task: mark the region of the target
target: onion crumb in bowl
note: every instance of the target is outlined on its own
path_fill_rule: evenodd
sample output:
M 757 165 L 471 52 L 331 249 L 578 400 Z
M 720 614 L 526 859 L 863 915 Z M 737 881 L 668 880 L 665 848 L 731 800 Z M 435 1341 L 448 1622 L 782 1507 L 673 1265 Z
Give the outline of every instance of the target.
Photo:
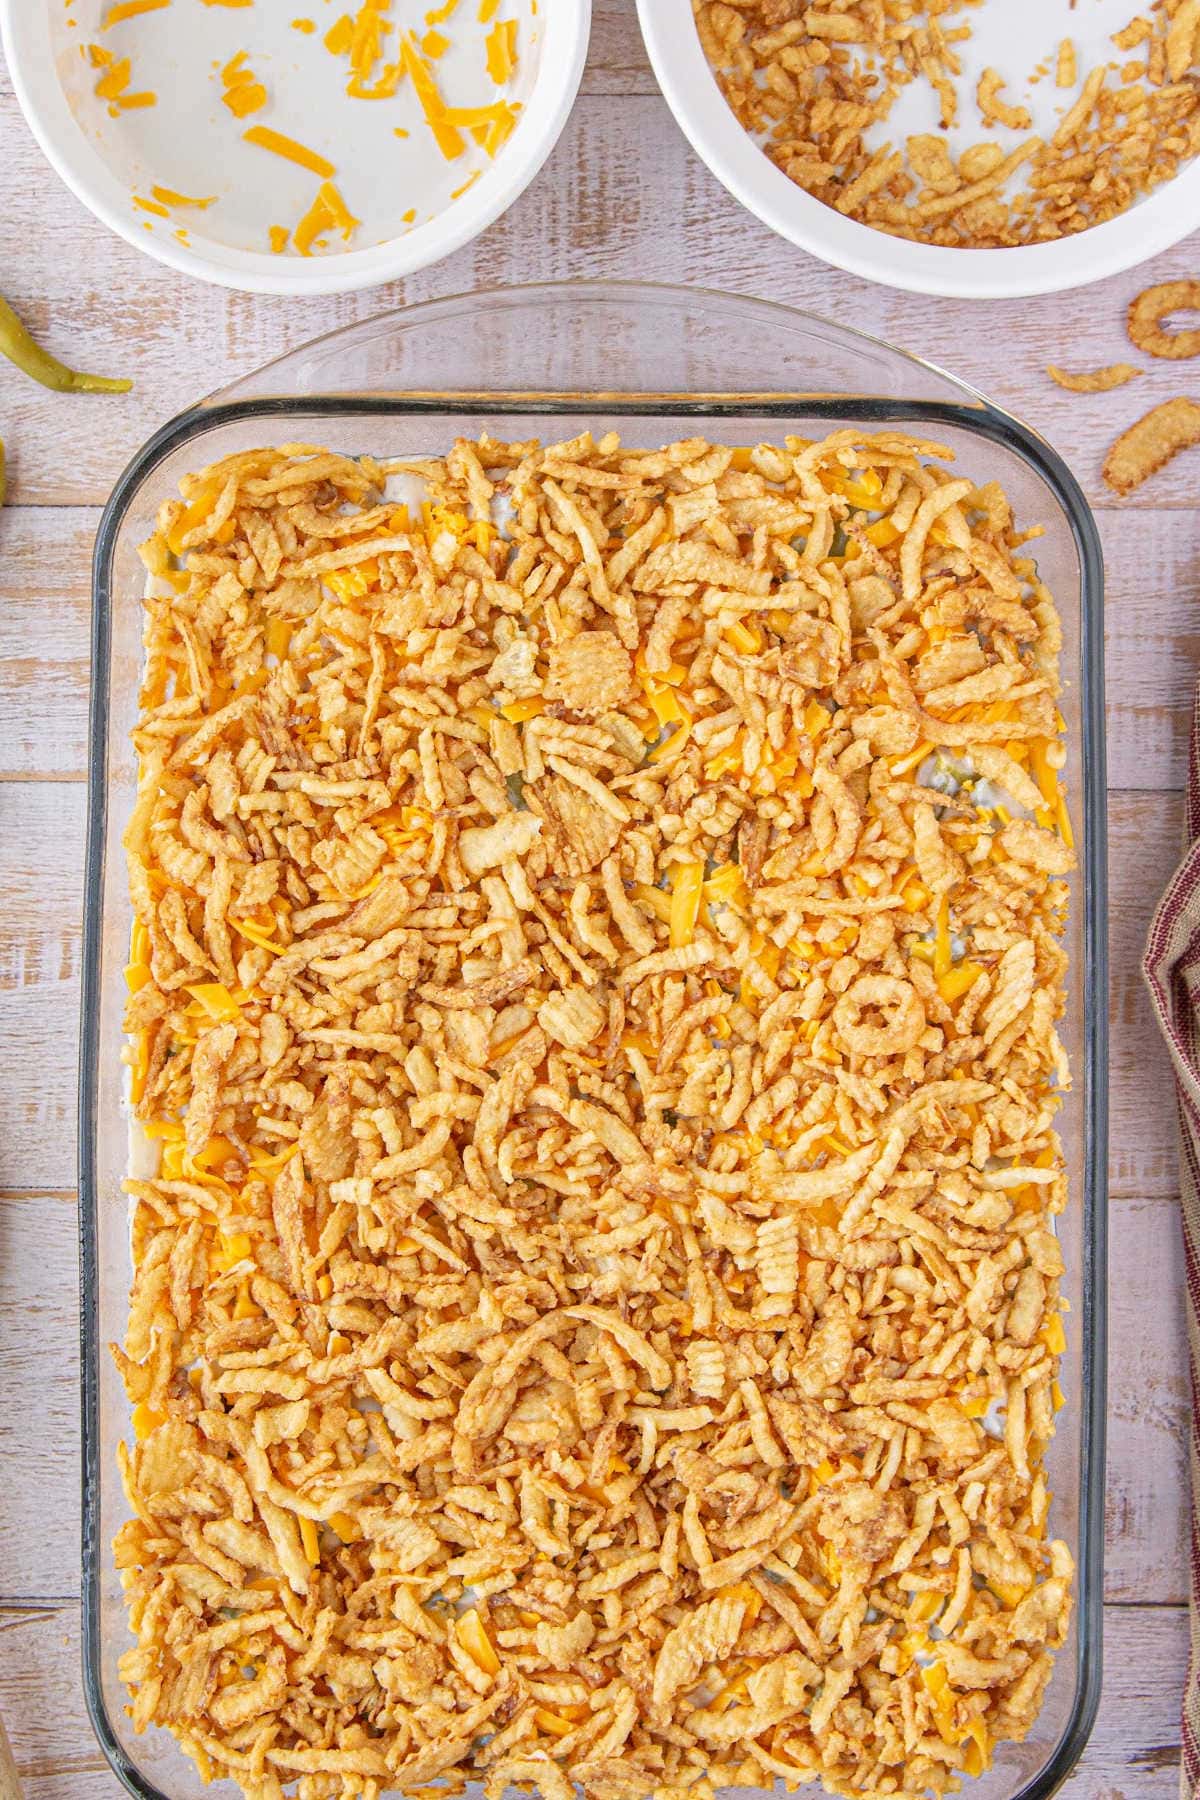
M 696 19 L 703 50 L 734 113 L 780 170 L 819 200 L 865 225 L 929 244 L 960 248 L 1029 246 L 1083 231 L 1114 217 L 1173 176 L 1200 148 L 1200 83 L 1196 79 L 1196 20 L 1181 6 L 1173 19 L 1161 10 L 1134 17 L 1112 35 L 1111 51 L 1129 60 L 1091 67 L 1049 137 L 1027 136 L 1007 148 L 994 141 L 972 143 L 953 154 L 945 132 L 961 123 L 960 48 L 972 29 L 968 0 L 938 0 L 909 7 L 901 20 L 862 0 L 826 10 L 762 0 L 731 6 L 724 0 L 696 0 Z M 914 83 L 926 83 L 939 100 L 940 130 L 880 144 L 878 134 L 902 91 Z M 982 123 L 1028 134 L 1034 124 L 1028 109 L 1005 103 L 999 72 L 986 68 L 973 95 Z M 1059 47 L 1060 86 L 1077 82 L 1075 46 L 1067 39 Z

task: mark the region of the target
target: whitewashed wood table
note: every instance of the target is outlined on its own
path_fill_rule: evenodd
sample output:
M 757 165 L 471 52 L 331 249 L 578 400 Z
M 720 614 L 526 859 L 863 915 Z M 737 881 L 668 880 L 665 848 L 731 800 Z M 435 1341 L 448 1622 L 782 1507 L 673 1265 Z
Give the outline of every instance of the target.
M 75 1077 L 85 787 L 90 552 L 100 507 L 126 460 L 154 427 L 196 397 L 318 333 L 406 302 L 489 284 L 604 276 L 703 283 L 808 307 L 943 362 L 1037 426 L 1067 457 L 1095 505 L 1106 549 L 1112 909 L 1111 1349 L 1104 1700 L 1092 1743 L 1064 1792 L 1072 1800 L 1165 1800 L 1177 1786 L 1179 1693 L 1186 1657 L 1186 1378 L 1171 1089 L 1136 971 L 1149 910 L 1176 857 L 1189 697 L 1200 644 L 1200 452 L 1181 460 L 1123 505 L 1098 480 L 1104 448 L 1118 429 L 1148 406 L 1200 382 L 1188 365 L 1162 364 L 1132 387 L 1100 397 L 1063 395 L 1043 373 L 1047 361 L 1092 368 L 1129 354 L 1122 325 L 1127 299 L 1150 281 L 1194 275 L 1200 254 L 1196 237 L 1143 271 L 1067 296 L 1000 304 L 936 301 L 876 289 L 790 249 L 741 211 L 692 154 L 656 92 L 629 0 L 597 0 L 591 52 L 577 108 L 550 162 L 525 197 L 475 244 L 432 270 L 369 294 L 305 301 L 250 298 L 190 283 L 142 258 L 94 222 L 50 173 L 25 126 L 0 63 L 0 286 L 44 340 L 82 366 L 135 376 L 136 391 L 118 399 L 49 395 L 0 361 L 0 435 L 9 443 L 10 505 L 0 516 L 0 1703 L 30 1800 L 110 1800 L 119 1793 L 86 1724 L 79 1673 Z

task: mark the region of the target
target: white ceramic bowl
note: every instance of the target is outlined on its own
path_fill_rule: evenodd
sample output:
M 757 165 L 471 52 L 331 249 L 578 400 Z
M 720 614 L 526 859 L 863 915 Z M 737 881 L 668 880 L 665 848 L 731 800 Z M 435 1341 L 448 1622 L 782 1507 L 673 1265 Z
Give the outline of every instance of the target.
M 186 274 L 244 291 L 298 295 L 351 291 L 402 276 L 444 257 L 478 235 L 518 197 L 539 170 L 561 133 L 579 87 L 588 41 L 592 0 L 504 0 L 500 15 L 518 19 L 518 63 L 510 94 L 523 108 L 511 136 L 489 163 L 473 145 L 458 163 L 446 164 L 420 121 L 407 80 L 394 101 L 353 101 L 345 96 L 345 71 L 323 46 L 320 35 L 335 16 L 312 0 L 269 0 L 250 11 L 187 1 L 99 30 L 109 0 L 0 0 L 0 36 L 18 101 L 40 146 L 60 177 L 97 218 L 138 248 Z M 351 245 L 304 257 L 270 252 L 270 225 L 294 226 L 314 198 L 319 178 L 241 139 L 245 126 L 262 123 L 299 140 L 336 163 L 339 191 L 362 223 Z M 90 41 L 134 60 L 130 90 L 153 89 L 159 103 L 112 118 L 93 92 L 98 73 L 79 52 Z M 242 48 L 271 93 L 270 109 L 239 122 L 224 108 L 216 69 Z M 476 8 L 470 0 L 445 29 L 453 45 L 437 68 L 439 79 L 480 79 L 481 60 Z M 209 209 L 179 209 L 166 220 L 133 204 L 156 183 L 184 195 L 220 197 Z M 319 29 L 306 36 L 291 26 L 297 13 L 315 14 Z M 465 193 L 454 189 L 478 165 L 481 170 Z M 400 116 L 412 129 L 403 141 L 393 131 Z M 419 215 L 410 222 L 402 214 L 416 201 Z
M 950 297 L 985 298 L 1025 296 L 1071 289 L 1125 270 L 1158 254 L 1200 226 L 1200 159 L 1120 216 L 1067 239 L 1025 247 L 974 250 L 929 246 L 885 234 L 842 215 L 806 193 L 771 162 L 737 120 L 720 91 L 698 40 L 691 0 L 637 0 L 646 47 L 662 92 L 693 149 L 734 197 L 779 235 L 828 263 L 894 288 Z M 1136 9 L 1130 0 L 1095 0 L 1087 17 L 1071 9 L 1071 0 L 992 0 L 970 19 L 974 35 L 963 51 L 966 70 L 959 92 L 972 93 L 976 70 L 992 61 L 1011 79 L 1005 97 L 1024 102 L 1043 112 L 1068 105 L 1075 94 L 1056 93 L 1052 76 L 1024 92 L 1019 89 L 1034 64 L 1066 36 L 1104 61 L 1108 33 L 1127 23 Z M 903 119 L 900 107 L 921 101 L 916 83 L 898 106 L 887 135 L 897 141 L 906 130 L 936 131 L 935 117 Z M 1016 144 L 1020 136 L 977 122 L 962 137 L 963 144 L 990 137 Z

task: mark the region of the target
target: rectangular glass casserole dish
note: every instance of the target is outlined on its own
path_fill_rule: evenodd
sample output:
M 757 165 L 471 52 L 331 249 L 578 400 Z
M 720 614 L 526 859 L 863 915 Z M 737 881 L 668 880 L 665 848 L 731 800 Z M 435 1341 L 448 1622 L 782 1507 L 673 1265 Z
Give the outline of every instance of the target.
M 130 1641 L 110 1541 L 126 1513 L 114 1451 L 127 1432 L 127 1401 L 106 1347 L 123 1336 L 129 1275 L 128 1209 L 120 1187 L 129 1163 L 121 1027 L 131 917 L 120 840 L 133 799 L 136 770 L 129 734 L 136 714 L 144 575 L 136 550 L 182 474 L 255 444 L 307 442 L 384 457 L 444 451 L 457 435 L 558 438 L 616 428 L 628 442 L 654 445 L 692 434 L 740 446 L 796 433 L 814 438 L 846 424 L 908 428 L 952 446 L 966 475 L 1003 484 L 1020 524 L 1046 527 L 1035 547 L 1040 574 L 1054 594 L 1063 623 L 1062 676 L 1067 755 L 1065 777 L 1080 851 L 1069 932 L 1068 1010 L 1061 1030 L 1076 1082 L 1058 1119 L 1071 1182 L 1071 1204 L 1058 1223 L 1070 1312 L 1061 1377 L 1066 1399 L 1047 1458 L 1055 1535 L 1066 1540 L 1077 1562 L 1075 1618 L 1040 1715 L 1023 1744 L 1005 1744 L 975 1787 L 982 1800 L 1049 1795 L 1082 1750 L 1098 1703 L 1102 1590 L 1106 1117 L 1106 960 L 1101 565 L 1094 524 L 1072 476 L 1042 441 L 952 378 L 870 340 L 775 305 L 686 290 L 597 284 L 460 296 L 362 325 L 313 344 L 180 416 L 152 438 L 119 483 L 101 524 L 95 563 L 91 788 L 82 1016 L 80 1170 L 83 1359 L 85 1684 L 93 1720 L 105 1752 L 131 1793 L 188 1800 L 202 1791 L 198 1775 L 165 1733 L 132 1734 L 116 1663 Z

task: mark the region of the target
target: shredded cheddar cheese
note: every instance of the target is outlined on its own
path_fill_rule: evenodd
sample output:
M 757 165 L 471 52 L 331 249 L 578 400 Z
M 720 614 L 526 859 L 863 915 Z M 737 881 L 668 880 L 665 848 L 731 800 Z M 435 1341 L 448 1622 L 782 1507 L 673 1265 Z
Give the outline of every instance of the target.
M 933 964 L 935 977 L 940 980 L 949 974 L 952 964 L 952 949 L 949 922 L 949 907 L 948 898 L 944 893 L 939 901 L 936 918 Z
M 493 1676 L 499 1673 L 501 1664 L 477 1610 L 472 1608 L 461 1616 L 455 1623 L 455 1635 L 463 1650 L 484 1673 Z
M 330 178 L 336 173 L 335 166 L 320 154 L 309 149 L 297 141 L 266 126 L 259 125 L 248 128 L 243 134 L 244 140 L 294 163 L 320 176 Z
M 670 910 L 670 944 L 673 949 L 692 942 L 703 892 L 704 866 L 699 862 L 675 864 L 672 870 L 672 894 Z
M 190 207 L 205 210 L 216 202 L 217 196 L 195 197 L 188 196 L 166 187 L 156 184 L 150 190 L 153 197 L 165 207 Z
M 504 86 L 515 72 L 517 57 L 517 22 L 510 19 L 497 22 L 485 41 L 487 73 L 497 85 Z
M 951 968 L 936 977 L 938 989 L 942 997 L 948 1004 L 952 1004 L 962 997 L 974 984 L 985 971 L 979 963 L 964 961 L 956 967 Z
M 116 58 L 105 47 L 91 43 L 85 48 L 92 67 L 102 70 L 93 89 L 98 98 L 107 101 L 110 116 L 117 117 L 121 111 L 138 109 L 155 104 L 157 97 L 153 91 L 128 92 L 132 69 L 130 57 Z
M 120 22 L 136 16 L 164 9 L 170 4 L 170 0 L 118 0 L 107 11 L 100 27 L 102 31 L 107 31 Z
M 267 90 L 261 81 L 257 79 L 246 64 L 247 52 L 241 51 L 226 63 L 220 72 L 224 90 L 221 101 L 235 117 L 242 118 L 262 109 L 267 103 Z
M 446 108 L 436 82 L 428 66 L 422 58 L 412 34 L 407 34 L 401 45 L 401 55 L 404 67 L 411 80 L 425 119 L 443 156 L 452 161 L 462 154 L 466 146 L 460 132 L 446 117 Z
M 325 181 L 321 185 L 310 209 L 298 223 L 293 234 L 294 245 L 302 256 L 309 256 L 324 232 L 337 229 L 347 242 L 361 222 L 350 213 L 333 182 Z

